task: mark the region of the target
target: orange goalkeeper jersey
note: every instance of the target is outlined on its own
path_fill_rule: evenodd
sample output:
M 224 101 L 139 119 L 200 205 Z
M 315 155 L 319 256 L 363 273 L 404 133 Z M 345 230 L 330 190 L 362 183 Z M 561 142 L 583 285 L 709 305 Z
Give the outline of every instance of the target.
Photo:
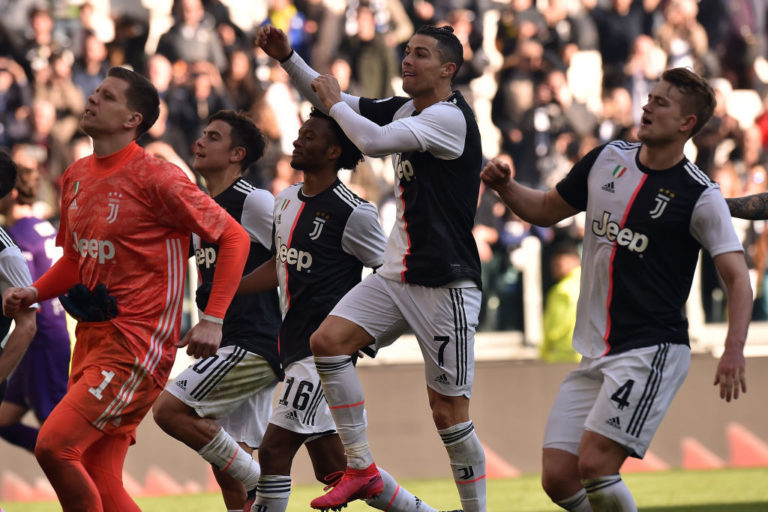
M 64 250 L 64 256 L 77 262 L 80 282 L 90 289 L 103 282 L 117 301 L 120 315 L 112 321 L 128 340 L 129 348 L 150 374 L 164 383 L 172 365 L 180 332 L 180 320 L 191 231 L 210 241 L 216 240 L 228 225 L 229 215 L 194 184 L 178 167 L 152 156 L 133 142 L 121 151 L 105 157 L 90 156 L 73 163 L 63 175 L 61 221 L 57 242 Z

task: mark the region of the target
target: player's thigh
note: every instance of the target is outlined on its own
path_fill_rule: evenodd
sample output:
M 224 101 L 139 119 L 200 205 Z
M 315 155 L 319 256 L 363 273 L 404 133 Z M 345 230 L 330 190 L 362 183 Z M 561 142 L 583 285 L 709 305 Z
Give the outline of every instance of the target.
M 604 376 L 604 382 L 597 400 L 586 421 L 586 428 L 623 445 L 631 455 L 641 458 L 645 453 L 671 402 L 686 377 L 690 362 L 690 349 L 684 345 L 663 343 L 655 346 L 635 349 L 613 356 L 603 358 L 601 369 Z
M 66 402 L 83 416 L 95 427 L 110 435 L 128 434 L 133 435 L 136 428 L 149 410 L 164 387 L 148 374 L 146 369 L 136 357 L 127 353 L 109 353 L 105 351 L 103 355 L 92 357 L 88 365 L 70 380 L 70 386 L 61 403 Z
M 348 320 L 363 330 L 369 337 L 362 338 L 356 341 L 354 349 L 356 350 L 368 344 L 373 339 L 377 349 L 387 346 L 394 342 L 408 327 L 391 293 L 390 286 L 391 282 L 375 274 L 371 274 L 353 288 L 337 303 L 329 314 L 329 318 L 334 316 Z
M 266 359 L 235 345 L 219 348 L 215 355 L 197 360 L 182 372 L 167 386 L 166 390 L 185 404 L 194 409 L 200 417 L 206 417 L 218 419 L 227 417 L 239 408 L 249 399 L 263 390 L 271 387 L 276 381 L 275 372 Z
M 599 371 L 590 367 L 591 360 L 584 358 L 579 368 L 569 373 L 561 384 L 550 411 L 546 424 L 543 441 L 543 448 L 559 450 L 577 455 L 585 427 L 585 422 L 600 392 L 602 384 L 602 377 Z
M 403 316 L 417 338 L 425 362 L 425 375 L 427 386 L 444 396 L 471 396 L 474 373 L 474 337 L 477 326 L 481 302 L 481 291 L 477 288 L 435 288 L 412 285 L 397 285 L 396 299 Z
M 336 432 L 336 427 L 327 404 L 320 379 L 315 368 L 313 357 L 311 356 L 289 364 L 285 371 L 285 379 L 280 384 L 276 392 L 276 401 L 274 405 L 270 422 L 291 432 L 307 436 L 307 440 L 311 440 L 313 436 L 324 435 Z

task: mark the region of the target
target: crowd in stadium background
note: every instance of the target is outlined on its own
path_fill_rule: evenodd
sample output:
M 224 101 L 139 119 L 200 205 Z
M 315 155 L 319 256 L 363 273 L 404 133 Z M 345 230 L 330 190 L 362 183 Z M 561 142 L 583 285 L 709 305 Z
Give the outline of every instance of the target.
M 485 157 L 506 157 L 516 168 L 516 180 L 533 187 L 550 188 L 593 146 L 618 138 L 634 141 L 637 121 L 651 86 L 668 66 L 689 66 L 710 80 L 719 97 L 715 116 L 688 148 L 690 158 L 720 184 L 726 198 L 767 190 L 768 116 L 764 104 L 768 83 L 766 52 L 766 3 L 761 0 L 513 0 L 263 0 L 255 2 L 188 0 L 131 1 L 127 0 L 0 0 L 0 148 L 8 150 L 21 167 L 39 167 L 44 179 L 36 209 L 56 222 L 61 174 L 72 161 L 91 152 L 90 140 L 76 128 L 87 98 L 111 66 L 124 65 L 148 75 L 162 97 L 161 118 L 139 143 L 190 172 L 191 147 L 212 113 L 227 107 L 247 112 L 269 138 L 267 154 L 248 171 L 248 180 L 275 193 L 301 178 L 289 165 L 292 143 L 309 104 L 291 86 L 282 68 L 252 43 L 255 29 L 266 21 L 287 32 L 296 51 L 317 70 L 337 75 L 344 90 L 366 97 L 385 97 L 400 92 L 398 63 L 405 42 L 421 24 L 450 24 L 464 44 L 465 63 L 453 84 L 473 103 L 482 132 Z M 489 190 L 480 194 L 475 233 L 483 265 L 484 299 L 492 314 L 482 314 L 480 330 L 523 329 L 522 281 L 515 254 L 525 237 L 537 237 L 542 243 L 542 260 L 548 263 L 552 247 L 562 240 L 579 242 L 582 226 L 577 222 L 545 229 L 528 225 L 513 216 Z M 385 231 L 391 226 L 392 172 L 387 159 L 368 159 L 344 179 L 356 191 L 379 206 Z M 764 284 L 768 236 L 763 221 L 738 222 L 756 290 L 754 319 L 768 318 L 768 298 Z M 708 322 L 724 320 L 723 292 L 708 258 L 703 256 L 702 297 Z M 542 287 L 547 288 L 554 282 L 544 263 Z

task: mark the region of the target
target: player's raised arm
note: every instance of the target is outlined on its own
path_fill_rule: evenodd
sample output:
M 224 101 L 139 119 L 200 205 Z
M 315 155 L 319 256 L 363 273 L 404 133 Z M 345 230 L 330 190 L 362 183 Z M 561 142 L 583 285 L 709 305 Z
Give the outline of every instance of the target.
M 565 218 L 575 214 L 579 211 L 566 202 L 554 188 L 547 191 L 536 190 L 525 186 L 514 180 L 512 176 L 512 171 L 509 165 L 498 160 L 493 159 L 488 161 L 481 173 L 481 178 L 486 185 L 496 191 L 501 199 L 512 211 L 525 221 L 541 226 L 550 226 Z
M 733 217 L 754 220 L 768 219 L 768 193 L 763 193 L 755 194 L 742 197 L 726 199 L 730 212 Z

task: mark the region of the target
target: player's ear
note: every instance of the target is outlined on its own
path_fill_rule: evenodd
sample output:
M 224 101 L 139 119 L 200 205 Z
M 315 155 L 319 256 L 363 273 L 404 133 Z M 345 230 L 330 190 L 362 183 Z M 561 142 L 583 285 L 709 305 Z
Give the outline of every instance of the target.
M 142 123 L 143 119 L 143 115 L 138 111 L 134 111 L 124 125 L 129 128 L 136 128 Z
M 247 152 L 245 147 L 241 146 L 234 146 L 230 151 L 230 162 L 239 162 L 245 158 Z
M 326 151 L 329 158 L 333 160 L 336 160 L 340 158 L 342 153 L 342 147 L 336 144 L 332 144 L 328 146 Z
M 441 72 L 441 77 L 452 77 L 456 70 L 456 63 L 452 62 L 447 62 L 442 65 Z
M 685 116 L 682 124 L 681 125 L 681 131 L 692 131 L 697 122 L 698 118 L 695 114 L 690 114 Z

